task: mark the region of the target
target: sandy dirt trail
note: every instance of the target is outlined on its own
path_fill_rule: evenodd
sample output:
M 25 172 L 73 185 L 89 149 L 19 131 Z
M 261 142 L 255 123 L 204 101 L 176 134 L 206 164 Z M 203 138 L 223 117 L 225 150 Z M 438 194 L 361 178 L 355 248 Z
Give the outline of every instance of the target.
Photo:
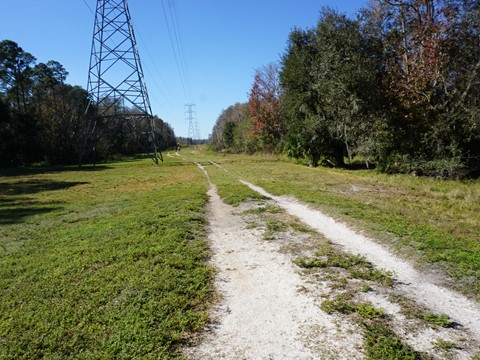
M 356 359 L 363 358 L 358 349 L 362 341 L 361 337 L 351 333 L 347 327 L 340 328 L 328 315 L 321 311 L 315 300 L 299 290 L 303 287 L 304 283 L 290 258 L 278 252 L 278 244 L 261 240 L 261 235 L 253 229 L 248 229 L 240 216 L 234 214 L 234 209 L 222 202 L 217 193 L 214 185 L 211 185 L 208 212 L 210 224 L 210 233 L 209 238 L 213 255 L 212 263 L 218 271 L 215 283 L 221 298 L 212 315 L 212 326 L 199 346 L 187 350 L 186 356 L 191 359 L 330 359 L 341 358 Z
M 184 350 L 184 354 L 191 359 L 365 359 L 362 330 L 349 318 L 329 315 L 320 309 L 321 300 L 332 295 L 331 284 L 321 281 L 316 283 L 302 272 L 292 261 L 292 255 L 281 251 L 281 244 L 275 241 L 265 241 L 262 237 L 262 230 L 248 225 L 239 213 L 245 209 L 234 208 L 223 203 L 203 166 L 197 164 L 205 174 L 210 184 L 208 212 L 210 246 L 212 253 L 211 263 L 217 271 L 215 284 L 219 297 L 210 314 L 210 325 L 202 334 L 195 345 Z M 415 350 L 431 355 L 435 358 L 469 359 L 477 352 L 480 338 L 480 305 L 437 284 L 436 280 L 416 271 L 410 264 L 395 256 L 376 242 L 351 230 L 345 225 L 291 198 L 274 196 L 259 187 L 239 179 L 244 184 L 268 198 L 275 204 L 325 236 L 331 242 L 340 245 L 345 251 L 365 256 L 373 265 L 394 272 L 396 280 L 395 286 L 386 293 L 373 291 L 358 296 L 382 309 L 395 325 L 397 334 Z M 388 299 L 388 292 L 393 292 L 416 301 L 434 313 L 448 314 L 460 327 L 447 329 L 422 325 L 415 321 L 406 319 L 399 308 Z M 432 342 L 439 338 L 462 343 L 462 347 L 447 353 L 437 350 Z

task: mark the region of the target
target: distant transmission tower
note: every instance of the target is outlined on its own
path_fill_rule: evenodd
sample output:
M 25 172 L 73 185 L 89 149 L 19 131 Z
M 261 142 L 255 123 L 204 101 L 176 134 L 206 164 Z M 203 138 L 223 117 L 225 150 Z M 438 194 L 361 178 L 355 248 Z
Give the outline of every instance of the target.
M 186 111 L 185 110 L 186 116 L 186 120 L 189 122 L 188 139 L 191 139 L 192 144 L 194 144 L 200 140 L 200 135 L 198 127 L 198 122 L 196 118 L 196 105 L 194 104 L 187 104 L 185 105 Z
M 84 160 L 86 153 L 92 150 L 94 162 L 96 149 L 100 141 L 104 143 L 110 143 L 121 140 L 135 151 L 153 153 L 153 159 L 158 166 L 158 159 L 163 160 L 161 154 L 158 150 L 155 131 L 155 124 L 146 87 L 130 13 L 128 7 L 127 0 L 97 0 L 96 11 L 87 89 L 90 96 L 94 114 L 89 123 L 84 139 L 80 162 Z

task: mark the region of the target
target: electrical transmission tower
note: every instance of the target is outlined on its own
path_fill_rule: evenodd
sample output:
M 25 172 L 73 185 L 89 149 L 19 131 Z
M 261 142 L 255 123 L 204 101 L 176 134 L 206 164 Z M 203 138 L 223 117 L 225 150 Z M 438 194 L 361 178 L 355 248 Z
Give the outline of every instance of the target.
M 191 145 L 195 144 L 196 141 L 200 140 L 200 135 L 198 126 L 198 122 L 196 118 L 196 105 L 194 104 L 186 104 L 185 106 L 186 110 L 185 112 L 187 117 L 186 118 L 186 119 L 189 123 L 188 138 L 192 142 Z
M 87 89 L 91 99 L 90 108 L 93 114 L 87 128 L 84 138 L 80 164 L 91 149 L 93 153 L 93 162 L 95 163 L 96 148 L 100 146 L 105 149 L 114 144 L 123 148 L 128 147 L 129 152 L 147 152 L 153 155 L 153 159 L 158 166 L 158 159 L 163 160 L 161 154 L 158 150 L 155 129 L 155 124 L 145 83 L 131 17 L 128 7 L 127 0 L 97 0 L 94 28 Z

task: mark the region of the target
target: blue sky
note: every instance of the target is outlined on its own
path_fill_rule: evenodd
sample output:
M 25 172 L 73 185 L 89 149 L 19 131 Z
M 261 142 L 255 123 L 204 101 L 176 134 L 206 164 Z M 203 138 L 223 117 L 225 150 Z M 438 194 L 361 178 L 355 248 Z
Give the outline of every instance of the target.
M 288 35 L 294 27 L 306 28 L 315 26 L 322 6 L 326 5 L 353 16 L 368 0 L 295 0 L 244 0 L 240 1 L 224 0 L 162 0 L 169 16 L 169 5 L 175 5 L 179 29 L 179 44 L 184 57 L 187 91 L 183 86 L 166 23 L 161 0 L 128 0 L 133 21 L 145 77 L 153 112 L 172 125 L 177 136 L 187 136 L 188 130 L 184 105 L 195 102 L 201 138 L 206 138 L 222 110 L 235 103 L 247 101 L 255 69 L 272 62 L 278 62 L 286 47 Z M 94 19 L 90 9 L 95 10 L 97 0 L 24 0 L 20 1 L 0 0 L 3 15 L 0 24 L 0 40 L 8 39 L 14 41 L 37 58 L 37 62 L 58 61 L 69 71 L 68 83 L 86 88 Z

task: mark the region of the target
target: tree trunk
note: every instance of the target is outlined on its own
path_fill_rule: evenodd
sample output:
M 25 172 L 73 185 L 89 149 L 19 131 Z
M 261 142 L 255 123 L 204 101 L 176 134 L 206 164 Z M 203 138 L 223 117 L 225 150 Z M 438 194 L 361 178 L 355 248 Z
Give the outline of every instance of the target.
M 345 167 L 344 156 L 344 146 L 343 142 L 335 145 L 334 151 L 335 163 L 337 167 Z

